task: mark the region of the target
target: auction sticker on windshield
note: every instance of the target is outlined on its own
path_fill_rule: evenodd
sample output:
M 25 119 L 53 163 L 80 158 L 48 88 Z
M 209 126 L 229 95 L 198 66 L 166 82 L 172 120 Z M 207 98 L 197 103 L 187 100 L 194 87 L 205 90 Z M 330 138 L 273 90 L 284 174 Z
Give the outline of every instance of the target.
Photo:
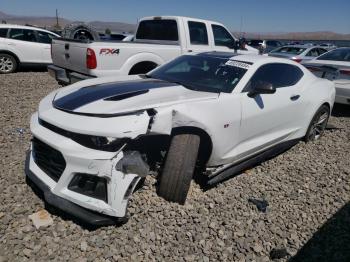
M 225 65 L 237 67 L 245 69 L 249 69 L 250 65 L 250 64 L 238 61 L 230 60 L 228 60 L 225 64 Z

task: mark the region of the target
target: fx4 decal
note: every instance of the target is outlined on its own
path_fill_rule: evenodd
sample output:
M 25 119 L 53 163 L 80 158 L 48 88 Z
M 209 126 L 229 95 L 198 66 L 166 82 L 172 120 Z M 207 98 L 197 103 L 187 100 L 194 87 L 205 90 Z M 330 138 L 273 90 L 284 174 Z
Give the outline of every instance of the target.
M 119 54 L 120 50 L 121 49 L 105 48 L 101 48 L 99 54 L 102 55 L 114 55 Z

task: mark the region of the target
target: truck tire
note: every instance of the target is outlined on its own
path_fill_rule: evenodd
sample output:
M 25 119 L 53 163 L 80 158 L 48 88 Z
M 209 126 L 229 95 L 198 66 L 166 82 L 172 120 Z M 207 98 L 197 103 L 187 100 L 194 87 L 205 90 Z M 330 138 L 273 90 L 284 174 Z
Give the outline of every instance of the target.
M 0 74 L 6 74 L 15 72 L 17 70 L 17 66 L 18 66 L 16 58 L 11 55 L 7 54 L 0 53 Z
M 66 26 L 63 31 L 62 33 L 62 37 L 68 39 L 72 39 L 86 41 L 96 41 L 100 40 L 100 38 L 99 34 L 93 26 L 89 24 L 76 22 L 78 23 L 72 23 Z
M 165 199 L 172 202 L 176 202 L 180 204 L 184 204 L 186 200 L 190 185 L 193 175 L 197 159 L 200 142 L 200 137 L 192 134 L 180 134 L 173 137 L 169 148 L 165 162 L 163 171 L 161 175 L 158 190 L 158 194 Z

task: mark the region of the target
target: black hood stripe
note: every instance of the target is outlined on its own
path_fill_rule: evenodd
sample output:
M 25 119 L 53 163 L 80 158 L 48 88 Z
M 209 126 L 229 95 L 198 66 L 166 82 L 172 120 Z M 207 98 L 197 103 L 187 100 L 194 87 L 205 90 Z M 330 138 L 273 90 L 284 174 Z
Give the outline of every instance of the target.
M 160 80 L 150 79 L 146 80 L 141 80 L 122 82 L 118 82 L 95 85 L 82 88 L 72 93 L 57 99 L 53 101 L 53 105 L 55 108 L 67 111 L 72 111 L 77 109 L 90 103 L 103 99 L 110 100 L 114 100 L 111 98 L 115 97 L 115 100 L 122 100 L 116 98 L 119 96 L 125 99 L 134 96 L 138 95 L 151 89 L 157 88 L 174 86 L 176 84 Z

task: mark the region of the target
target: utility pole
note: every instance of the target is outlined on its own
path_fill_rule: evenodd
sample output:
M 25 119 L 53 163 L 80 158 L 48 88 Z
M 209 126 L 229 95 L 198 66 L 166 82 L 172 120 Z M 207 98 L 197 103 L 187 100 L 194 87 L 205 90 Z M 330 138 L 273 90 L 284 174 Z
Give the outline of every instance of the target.
M 56 28 L 59 28 L 59 24 L 58 15 L 58 9 L 56 9 Z
M 242 30 L 243 22 L 243 18 L 241 15 L 240 24 L 240 37 L 242 37 Z

